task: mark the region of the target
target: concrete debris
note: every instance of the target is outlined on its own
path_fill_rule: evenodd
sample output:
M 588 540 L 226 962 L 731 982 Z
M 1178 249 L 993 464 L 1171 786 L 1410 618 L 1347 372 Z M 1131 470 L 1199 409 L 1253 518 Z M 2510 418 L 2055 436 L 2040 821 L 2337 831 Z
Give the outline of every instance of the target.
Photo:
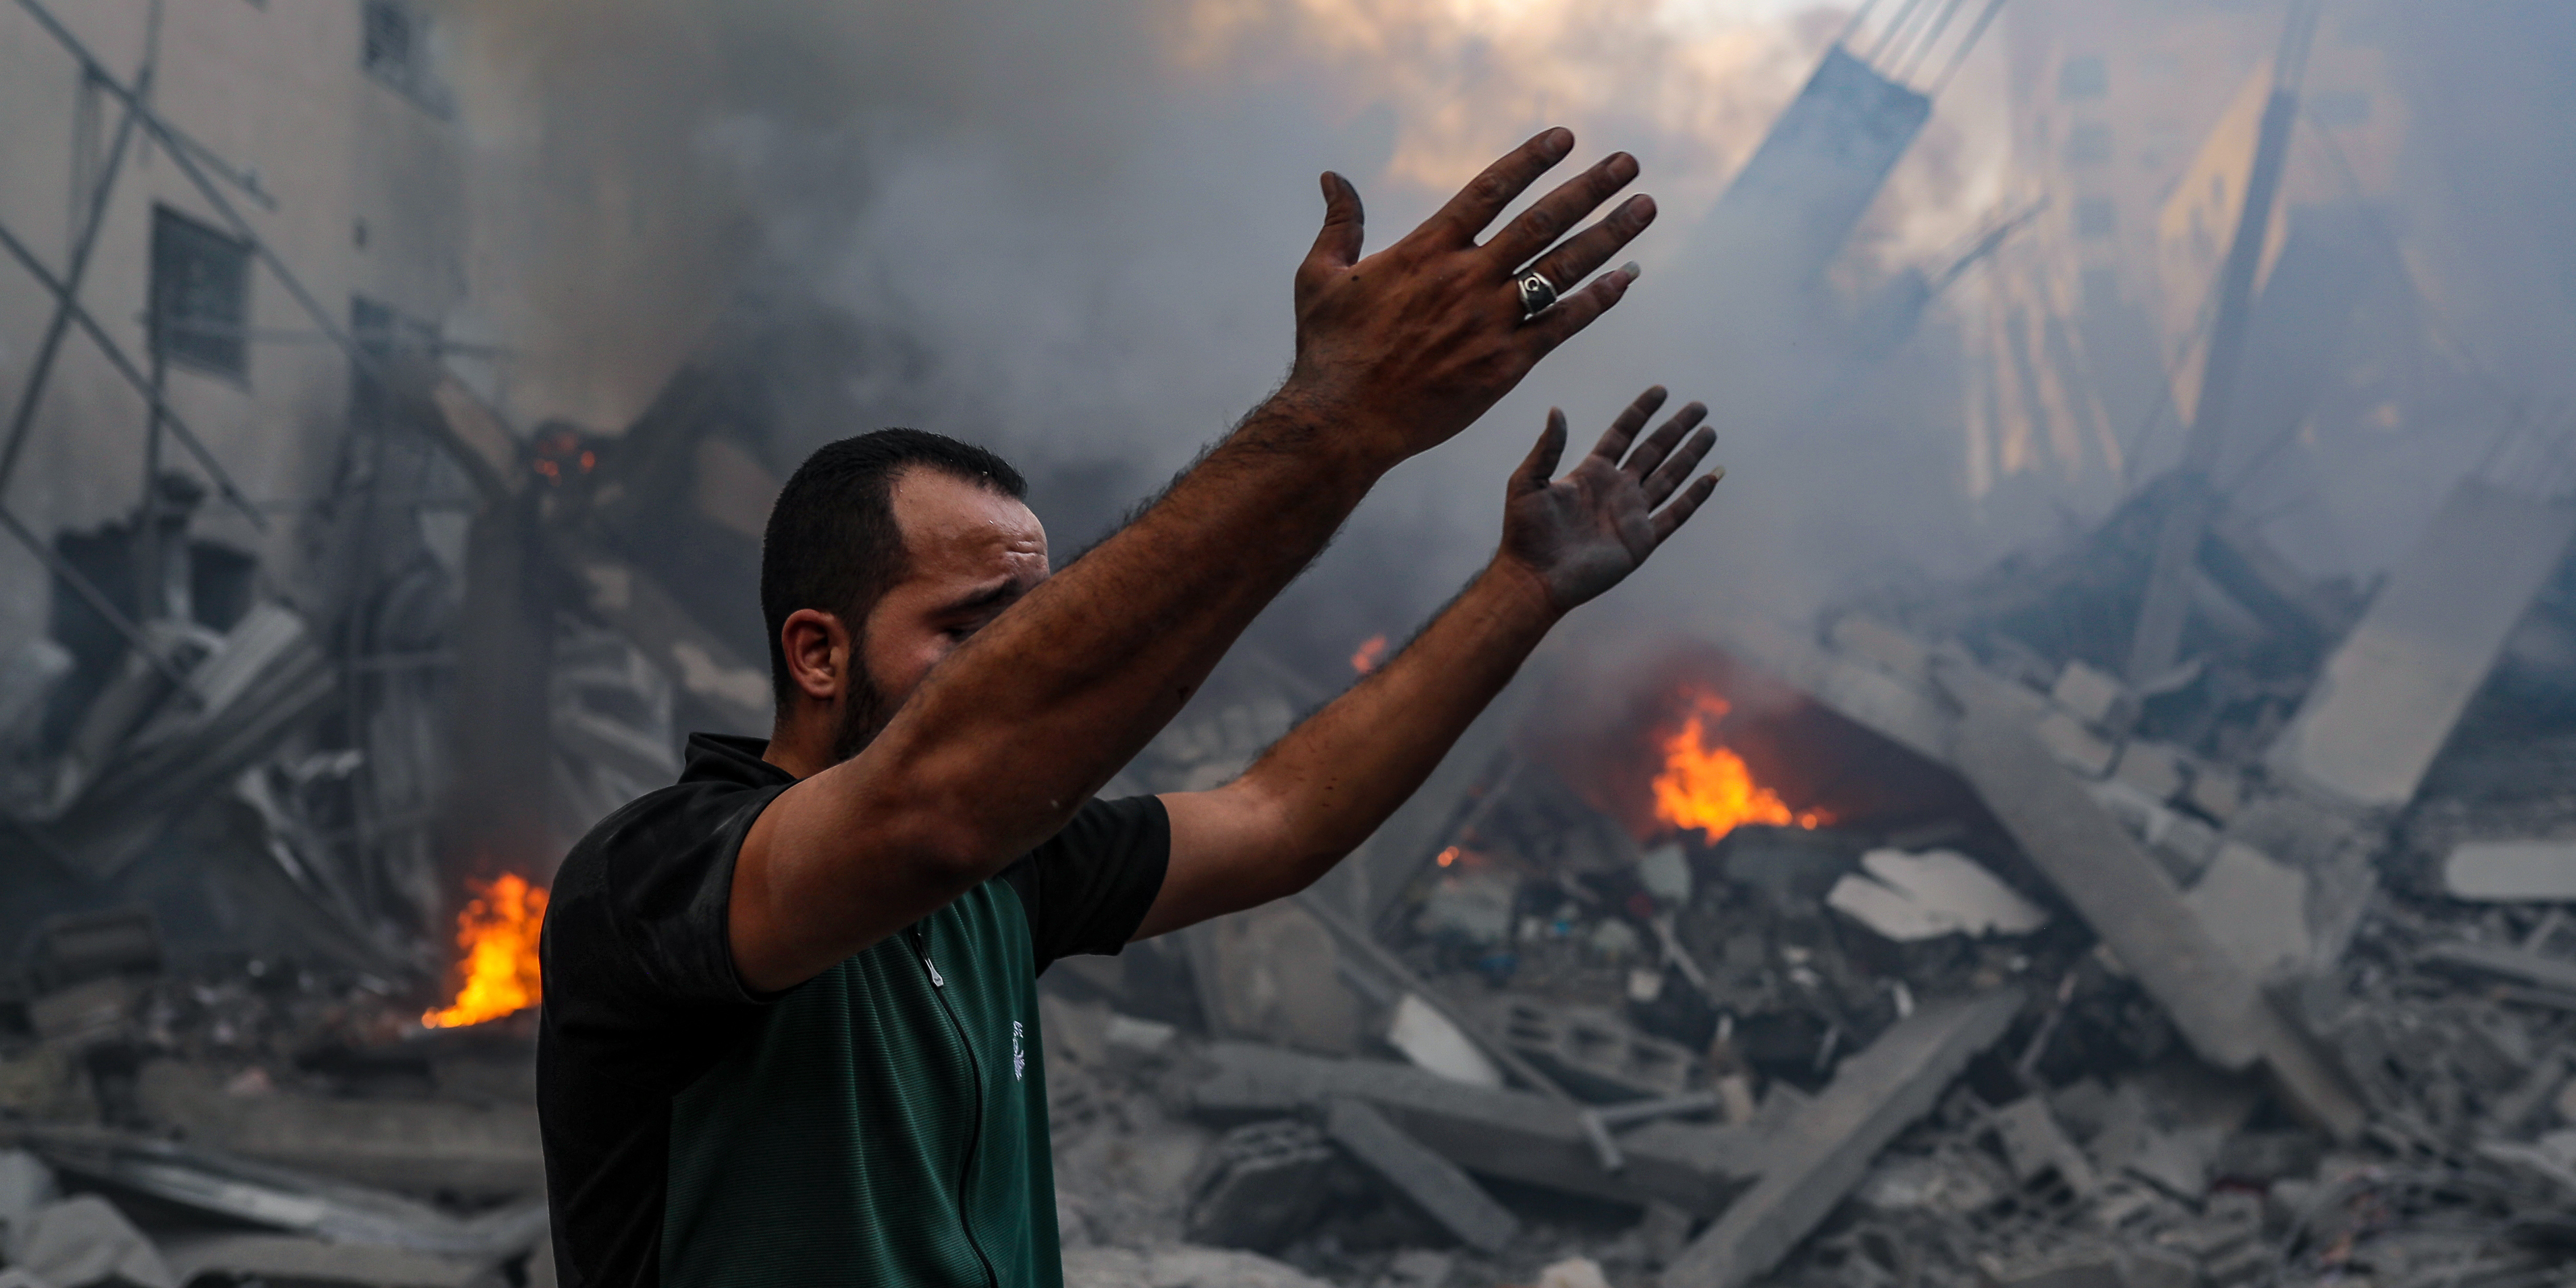
M 1275 1248 L 1309 1225 L 1325 1200 L 1335 1154 L 1316 1127 L 1293 1118 L 1242 1125 L 1219 1139 L 1202 1174 L 1192 1185 L 1187 1227 L 1192 1240 L 1221 1246 L 1260 1249 Z
M 170 1262 L 181 1284 L 201 1283 L 204 1275 L 225 1281 L 363 1288 L 505 1288 L 512 1282 L 501 1266 L 478 1260 L 449 1258 L 402 1249 L 329 1242 L 312 1238 L 263 1234 L 226 1234 L 172 1238 L 166 1245 Z
M 179 1281 L 153 1244 L 113 1205 L 97 1195 L 83 1194 L 45 1205 L 30 1214 L 24 1234 L 13 1239 L 12 1261 L 38 1279 L 65 1288 L 90 1288 L 93 1284 L 135 1288 L 178 1288 Z
M 1494 1026 L 1508 1045 L 1543 1068 L 1555 1082 L 1587 1101 L 1610 1101 L 1679 1094 L 1699 1076 L 1698 1059 L 1682 1045 L 1640 1032 L 1613 1012 L 1597 1008 L 1553 1006 L 1526 998 L 1510 997 L 1499 1003 Z
M 1454 1082 L 1485 1088 L 1500 1088 L 1504 1083 L 1499 1069 L 1467 1034 L 1417 995 L 1408 993 L 1399 1000 L 1391 1015 L 1385 1041 L 1415 1065 Z
M 2047 925 L 2048 914 L 1962 854 L 1945 849 L 1913 854 L 1880 848 L 1862 855 L 1864 874 L 1844 876 L 1828 894 L 1827 904 L 1894 941 L 1911 942 L 1952 934 L 2025 936 Z
M 1501 1250 L 1520 1230 L 1520 1221 L 1476 1186 L 1459 1167 L 1402 1133 L 1365 1102 L 1340 1096 L 1327 1102 L 1324 1132 L 1358 1164 L 1416 1205 L 1462 1243 L 1490 1253 Z
M 2398 563 L 2360 621 L 2323 667 L 2314 691 L 2275 743 L 2267 762 L 2279 774 L 2365 808 L 2393 809 L 2407 805 L 2493 667 L 2511 632 L 2560 565 L 2576 532 L 2576 506 L 2538 499 L 2472 478 L 2460 482 L 2411 552 Z
M 1936 1102 L 1968 1062 L 2002 1036 L 2024 1000 L 2018 990 L 2004 988 L 1981 996 L 1925 1005 L 1839 1069 L 1822 1094 L 1798 1112 L 1771 1138 L 1760 1180 L 1690 1244 L 1663 1277 L 1668 1288 L 1736 1288 L 1768 1272 L 1858 1184 L 1881 1149 Z
M 2576 902 L 2576 839 L 2543 840 L 2471 841 L 2454 846 L 2444 861 L 2443 878 L 2445 891 L 2456 898 L 2500 902 Z
M 1067 1288 L 1331 1288 L 1326 1284 L 1272 1259 L 1244 1251 L 1182 1245 L 1169 1245 L 1143 1249 L 1111 1248 L 1073 1249 L 1064 1254 L 1064 1281 Z
M 1542 1268 L 1535 1288 L 1610 1288 L 1609 1282 L 1599 1264 L 1588 1258 L 1574 1257 L 1559 1261 Z

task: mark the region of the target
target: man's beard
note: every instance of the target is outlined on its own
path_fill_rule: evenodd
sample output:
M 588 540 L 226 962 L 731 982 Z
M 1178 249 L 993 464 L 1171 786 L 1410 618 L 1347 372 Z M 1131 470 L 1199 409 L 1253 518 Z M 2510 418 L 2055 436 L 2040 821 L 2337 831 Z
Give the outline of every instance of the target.
M 894 707 L 854 657 L 850 689 L 845 697 L 840 721 L 835 731 L 831 752 L 832 763 L 837 764 L 849 760 L 866 747 L 882 729 L 893 713 Z

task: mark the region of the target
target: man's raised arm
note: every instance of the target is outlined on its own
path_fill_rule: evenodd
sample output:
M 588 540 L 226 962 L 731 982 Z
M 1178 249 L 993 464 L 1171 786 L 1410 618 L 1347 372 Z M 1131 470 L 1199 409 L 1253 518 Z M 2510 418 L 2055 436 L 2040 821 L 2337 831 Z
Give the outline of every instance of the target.
M 758 818 L 741 847 L 730 895 L 729 929 L 735 963 L 747 985 L 769 991 L 797 983 L 941 906 L 1052 834 L 1171 718 L 1253 617 L 1306 565 L 1386 469 L 1451 437 L 1482 414 L 1543 356 L 1619 300 L 1634 274 L 1611 272 L 1525 321 L 1514 276 L 1534 268 L 1555 283 L 1581 282 L 1651 221 L 1654 204 L 1641 195 L 1561 244 L 1550 245 L 1636 176 L 1634 159 L 1616 153 L 1542 198 L 1484 244 L 1475 239 L 1509 202 L 1571 150 L 1571 132 L 1550 129 L 1499 160 L 1405 239 L 1363 260 L 1360 198 L 1345 179 L 1325 175 L 1325 227 L 1295 276 L 1296 356 L 1286 383 L 1135 522 L 1000 615 L 934 670 L 864 751 L 789 788 Z
M 1685 483 L 1714 443 L 1713 431 L 1697 428 L 1706 408 L 1690 403 L 1640 443 L 1637 437 L 1666 395 L 1654 387 L 1622 411 L 1592 451 L 1563 479 L 1552 478 L 1567 439 L 1563 414 L 1552 412 L 1542 438 L 1508 485 L 1503 543 L 1488 567 L 1395 658 L 1286 735 L 1235 781 L 1213 791 L 1165 795 L 1172 826 L 1172 858 L 1163 886 L 1135 937 L 1148 937 L 1301 891 L 1348 854 L 1416 790 L 1457 738 L 1560 617 L 1627 577 L 1710 496 L 1722 470 Z

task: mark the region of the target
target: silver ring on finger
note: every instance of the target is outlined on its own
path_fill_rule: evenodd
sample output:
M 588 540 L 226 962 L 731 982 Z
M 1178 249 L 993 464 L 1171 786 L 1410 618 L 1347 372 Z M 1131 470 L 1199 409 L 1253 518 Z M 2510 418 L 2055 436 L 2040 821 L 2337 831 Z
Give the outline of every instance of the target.
M 1539 271 L 1533 270 L 1520 275 L 1515 281 L 1525 320 L 1547 310 L 1560 298 L 1559 288 Z

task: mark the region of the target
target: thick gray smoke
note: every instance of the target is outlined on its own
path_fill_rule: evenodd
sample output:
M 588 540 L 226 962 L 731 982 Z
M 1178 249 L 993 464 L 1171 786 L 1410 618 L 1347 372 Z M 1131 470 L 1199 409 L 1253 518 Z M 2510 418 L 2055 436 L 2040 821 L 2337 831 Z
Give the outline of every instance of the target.
M 1841 14 L 1769 3 L 1601 6 L 1254 3 L 1248 0 L 858 7 L 804 0 L 463 4 L 459 28 L 497 80 L 478 129 L 526 182 L 490 200 L 549 208 L 539 236 L 497 251 L 552 288 L 541 316 L 517 320 L 533 351 L 572 360 L 519 388 L 530 419 L 554 409 L 614 429 L 745 291 L 810 298 L 853 315 L 881 341 L 846 377 L 869 421 L 917 424 L 987 441 L 1024 463 L 1065 557 L 1196 452 L 1278 380 L 1289 351 L 1287 278 L 1315 229 L 1317 170 L 1341 169 L 1370 197 L 1372 248 L 1413 226 L 1474 156 L 1566 119 L 1585 132 L 1579 153 L 1637 150 L 1667 215 L 1633 250 L 1647 272 L 1632 298 L 1457 442 L 1392 477 L 1268 629 L 1307 663 L 1378 631 L 1403 632 L 1490 551 L 1500 485 L 1552 403 L 1568 408 L 1581 439 L 1650 381 L 1713 403 L 1730 476 L 1714 507 L 1600 617 L 1803 611 L 1851 580 L 1953 573 L 2099 511 L 2105 482 L 2031 484 L 2005 509 L 1972 498 L 1962 462 L 1961 340 L 1942 303 L 1906 344 L 1865 364 L 1799 373 L 1827 398 L 1780 407 L 1716 349 L 1713 326 L 1735 302 L 1700 276 L 1699 217 L 1841 23 Z M 2473 19 L 2384 4 L 2391 75 L 2419 112 L 2399 217 L 2448 268 L 2446 314 L 2506 385 L 2547 384 L 2570 293 L 2562 212 L 2569 115 L 2532 109 L 2567 97 L 2553 52 L 2570 48 L 2567 18 L 2550 5 L 2489 6 Z M 1921 265 L 2018 197 L 1999 176 L 2016 141 L 2001 106 L 2009 41 L 2000 35 L 1974 57 L 1866 225 L 1851 284 L 1865 293 L 1888 269 Z M 2426 509 L 2468 458 L 2492 399 L 2378 457 L 2389 507 Z M 2347 516 L 2307 542 L 2322 572 L 2337 567 Z M 2351 539 L 2364 574 L 2404 542 Z M 610 255 L 590 226 L 623 220 L 630 251 Z M 869 425 L 814 423 L 815 442 Z

